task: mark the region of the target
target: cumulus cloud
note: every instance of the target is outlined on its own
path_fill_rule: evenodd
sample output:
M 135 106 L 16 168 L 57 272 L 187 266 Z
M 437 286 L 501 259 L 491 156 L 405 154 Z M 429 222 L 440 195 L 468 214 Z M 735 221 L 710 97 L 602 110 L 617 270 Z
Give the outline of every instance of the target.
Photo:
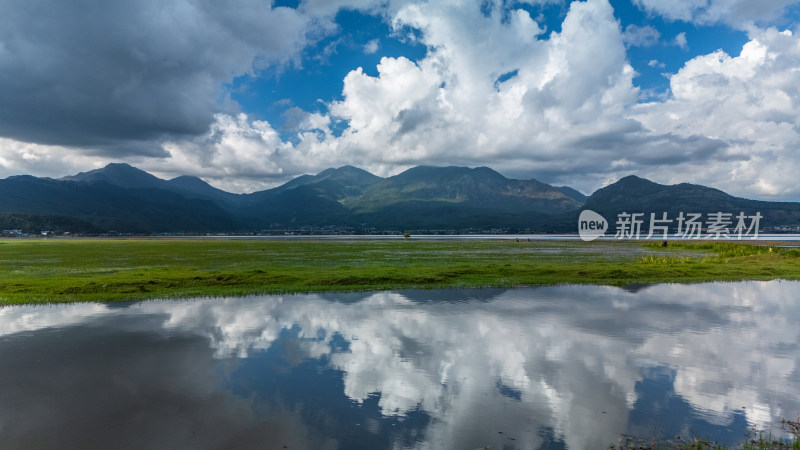
M 203 177 L 219 187 L 250 190 L 268 186 L 286 178 L 356 161 L 358 165 L 380 175 L 390 175 L 417 164 L 490 165 L 500 170 L 536 171 L 540 174 L 563 174 L 575 171 L 575 164 L 588 168 L 620 158 L 618 154 L 596 147 L 586 152 L 582 143 L 640 131 L 640 125 L 624 117 L 625 106 L 636 102 L 638 91 L 631 82 L 635 73 L 627 63 L 621 30 L 606 0 L 573 3 L 560 32 L 542 40 L 544 29 L 523 10 L 506 11 L 499 3 L 484 11 L 475 3 L 466 8 L 463 4 L 398 2 L 389 7 L 394 30 L 419 29 L 418 39 L 429 48 L 427 57 L 415 62 L 402 57 L 381 59 L 374 77 L 357 68 L 344 77 L 343 99 L 329 104 L 327 114 L 305 112 L 296 108 L 287 110 L 285 131 L 292 131 L 294 138 L 282 143 L 270 124 L 230 114 L 216 114 L 208 132 L 196 138 L 175 139 L 163 145 L 173 170 Z M 340 135 L 332 133 L 333 124 L 345 125 Z
M 403 58 L 382 58 L 374 77 L 357 68 L 344 78 L 343 100 L 330 104 L 326 115 L 293 110 L 296 143 L 262 140 L 260 132 L 249 133 L 251 146 L 242 168 L 273 179 L 359 161 L 359 165 L 380 175 L 389 175 L 416 164 L 490 165 L 512 176 L 534 173 L 540 178 L 558 180 L 589 192 L 607 182 L 633 172 L 663 182 L 693 181 L 739 192 L 755 189 L 761 195 L 792 195 L 790 185 L 771 178 L 753 179 L 753 172 L 744 170 L 752 164 L 752 140 L 733 137 L 722 130 L 699 127 L 700 122 L 727 119 L 729 129 L 745 130 L 736 123 L 744 118 L 734 113 L 747 105 L 730 105 L 718 115 L 707 110 L 726 96 L 740 97 L 748 90 L 731 83 L 719 83 L 719 74 L 688 75 L 708 66 L 717 56 L 696 59 L 673 77 L 671 101 L 636 105 L 640 93 L 631 80 L 636 74 L 627 62 L 625 42 L 632 46 L 634 36 L 654 37 L 653 33 L 638 28 L 621 31 L 609 4 L 603 0 L 572 3 L 560 32 L 542 40 L 543 29 L 526 12 L 518 10 L 506 15 L 497 10 L 485 11 L 440 3 L 408 4 L 398 8 L 391 21 L 397 30 L 408 26 L 421 31 L 419 37 L 430 49 L 426 57 L 416 62 Z M 226 167 L 219 158 L 228 151 L 218 140 L 204 138 L 192 152 L 169 146 L 171 154 L 187 153 L 181 160 L 195 159 L 194 174 L 218 177 L 221 183 L 227 174 L 214 173 L 217 167 Z M 686 103 L 685 112 L 706 110 L 702 119 L 675 115 L 674 106 Z M 719 90 L 720 95 L 702 96 L 689 79 Z M 773 150 L 788 149 L 783 134 L 771 135 Z M 331 134 L 331 124 L 342 121 L 347 125 L 339 137 Z M 201 159 L 191 156 L 202 148 L 216 157 Z M 792 64 L 773 65 L 771 71 L 789 71 Z M 764 86 L 761 95 L 771 98 L 775 86 Z M 655 118 L 656 109 L 674 119 Z M 774 58 L 791 58 L 778 49 Z M 730 183 L 732 171 L 739 173 L 736 183 Z M 762 83 L 754 74 L 747 83 Z M 255 127 L 246 121 L 238 120 L 242 127 Z
M 356 69 L 345 77 L 342 101 L 331 104 L 331 115 L 347 122 L 349 126 L 336 141 L 337 149 L 343 149 L 373 169 L 389 163 L 397 170 L 418 163 L 481 165 L 489 158 L 498 169 L 536 166 L 541 171 L 561 165 L 565 156 L 563 150 L 573 142 L 590 136 L 618 132 L 624 133 L 636 126 L 622 116 L 624 105 L 636 102 L 637 90 L 632 84 L 633 70 L 627 63 L 621 32 L 609 4 L 603 0 L 573 3 L 559 33 L 553 33 L 549 39 L 539 39 L 544 31 L 523 9 L 506 12 L 495 9 L 489 12 L 447 3 L 410 4 L 398 10 L 393 19 L 395 28 L 410 27 L 421 31 L 420 39 L 429 47 L 428 57 L 416 62 L 401 58 L 382 58 L 376 78 Z
M 261 186 L 267 178 L 284 178 L 283 171 L 288 169 L 285 163 L 293 148 L 291 143 L 282 141 L 278 133 L 268 122 L 250 119 L 244 113 L 238 115 L 216 114 L 208 132 L 196 138 L 164 143 L 164 148 L 169 152 L 176 175 L 181 173 L 204 177 L 220 188 L 236 191 L 250 191 Z
M 795 69 L 800 63 L 800 39 L 790 31 L 780 32 L 774 29 L 753 32 L 739 56 L 733 57 L 721 51 L 697 57 L 690 61 L 677 73 L 670 78 L 672 98 L 666 101 L 643 104 L 632 108 L 632 116 L 653 133 L 670 133 L 686 137 L 696 135 L 721 140 L 729 144 L 724 153 L 734 162 L 727 164 L 712 164 L 687 166 L 682 176 L 702 180 L 713 180 L 717 187 L 733 192 L 754 192 L 763 196 L 786 197 L 799 195 L 792 178 L 799 168 L 794 152 L 800 143 L 800 93 L 797 88 L 800 83 L 800 75 Z
M 677 35 L 676 36 L 674 40 L 675 45 L 684 50 L 688 49 L 688 41 L 685 32 L 682 32 Z
M 652 46 L 658 43 L 661 35 L 654 27 L 648 25 L 640 27 L 635 25 L 630 25 L 625 28 L 625 32 L 623 34 L 623 39 L 626 45 L 630 46 L 647 47 Z
M 796 169 L 792 149 L 798 146 L 796 98 L 797 37 L 751 24 L 774 17 L 793 1 L 766 2 L 754 13 L 744 0 L 685 0 L 670 2 L 636 0 L 641 9 L 675 20 L 743 26 L 747 16 L 750 41 L 738 57 L 716 52 L 693 59 L 671 77 L 671 95 L 648 95 L 637 88 L 626 50 L 668 40 L 651 26 L 627 26 L 623 31 L 608 0 L 572 1 L 559 31 L 550 33 L 527 12 L 500 1 L 440 2 L 351 0 L 339 2 L 303 0 L 297 9 L 271 7 L 255 0 L 220 7 L 194 0 L 182 0 L 167 7 L 151 0 L 142 0 L 134 5 L 99 4 L 79 13 L 58 2 L 33 6 L 0 0 L 0 143 L 0 165 L 4 175 L 26 172 L 57 177 L 122 160 L 163 176 L 198 175 L 218 187 L 241 192 L 271 187 L 295 176 L 353 163 L 380 175 L 391 175 L 418 164 L 490 166 L 509 176 L 570 185 L 587 193 L 632 172 L 662 182 L 691 182 L 712 185 L 740 195 L 796 200 L 800 194 L 790 173 Z M 243 115 L 225 95 L 225 82 L 270 65 L 299 64 L 303 48 L 336 30 L 333 16 L 342 7 L 382 16 L 398 35 L 405 35 L 428 48 L 426 56 L 415 61 L 402 57 L 383 57 L 376 68 L 354 68 L 344 77 L 341 97 L 324 105 L 318 113 L 288 107 L 281 127 L 256 118 L 257 112 Z M 380 53 L 379 41 L 370 41 L 360 50 Z M 688 49 L 683 32 L 670 42 Z M 665 67 L 654 58 L 649 67 Z
M 0 177 L 24 174 L 55 178 L 71 175 L 87 170 L 98 169 L 106 165 L 109 161 L 106 156 L 99 156 L 93 151 L 76 151 L 76 149 L 64 146 L 38 144 L 0 137 Z M 115 161 L 126 162 L 136 165 L 151 163 L 155 161 L 163 161 L 163 157 L 155 158 L 139 157 L 128 155 Z
M 34 4 L 0 0 L 0 44 L 0 135 L 17 140 L 51 145 L 102 148 L 105 155 L 135 154 L 165 157 L 163 149 L 155 141 L 163 136 L 198 135 L 205 133 L 214 120 L 214 114 L 226 108 L 222 86 L 237 76 L 255 72 L 266 65 L 290 63 L 310 40 L 310 31 L 330 28 L 330 24 L 289 8 L 271 8 L 266 1 L 241 0 L 223 5 L 192 0 L 180 0 L 166 5 L 156 0 L 141 0 L 134 2 L 88 2 L 79 6 L 57 1 L 41 1 Z
M 376 53 L 379 49 L 380 47 L 380 43 L 379 39 L 373 39 L 363 45 L 363 49 L 364 53 L 368 54 L 372 54 Z
M 216 187 L 233 192 L 251 192 L 273 187 L 306 172 L 318 172 L 330 167 L 344 165 L 350 156 L 336 151 L 337 143 L 331 129 L 331 117 L 318 113 L 309 113 L 297 108 L 289 108 L 283 116 L 287 119 L 282 130 L 295 136 L 295 142 L 284 140 L 278 130 L 266 121 L 254 120 L 244 113 L 236 115 L 216 114 L 208 132 L 200 136 L 164 142 L 163 147 L 169 154 L 168 171 L 164 169 L 164 160 L 145 160 L 138 167 L 167 178 L 185 174 L 201 177 Z
M 548 181 L 568 184 L 588 192 L 632 172 L 665 183 L 686 181 L 711 185 L 736 194 L 764 198 L 792 198 L 800 195 L 788 175 L 795 165 L 791 150 L 797 141 L 792 122 L 798 115 L 790 101 L 771 105 L 783 97 L 794 98 L 796 45 L 792 33 L 754 30 L 740 57 L 732 58 L 719 52 L 694 59 L 672 77 L 670 99 L 639 105 L 640 91 L 632 84 L 635 73 L 628 63 L 624 42 L 635 42 L 633 36 L 655 36 L 643 30 L 628 28 L 628 34 L 621 31 L 608 2 L 601 0 L 572 3 L 560 31 L 542 40 L 543 29 L 525 11 L 513 11 L 507 15 L 444 4 L 409 4 L 397 10 L 392 24 L 421 30 L 419 38 L 430 48 L 428 56 L 416 63 L 402 58 L 382 58 L 375 78 L 358 69 L 346 76 L 342 101 L 331 104 L 330 115 L 349 124 L 340 138 L 318 139 L 302 143 L 327 160 L 336 160 L 335 154 L 348 156 L 383 176 L 416 164 L 491 165 L 507 175 L 524 177 L 533 174 Z M 755 52 L 771 41 L 777 46 L 767 52 Z M 683 33 L 676 38 L 676 45 L 688 46 Z M 774 170 L 785 174 L 774 178 Z
M 322 139 L 316 134 L 300 146 L 325 160 L 335 160 L 340 154 L 383 176 L 417 164 L 491 165 L 507 175 L 523 177 L 532 173 L 551 181 L 559 180 L 591 193 L 607 178 L 664 164 L 697 163 L 720 158 L 719 153 L 729 145 L 718 138 L 699 134 L 687 136 L 669 131 L 653 134 L 628 113 L 641 94 L 633 83 L 634 71 L 628 63 L 625 45 L 648 45 L 658 40 L 656 29 L 628 27 L 626 34 L 621 30 L 610 5 L 604 0 L 571 3 L 560 32 L 543 39 L 544 29 L 523 10 L 504 11 L 498 8 L 483 10 L 445 3 L 408 4 L 397 10 L 392 22 L 396 29 L 411 28 L 420 30 L 419 38 L 429 49 L 428 55 L 417 63 L 404 58 L 382 58 L 374 77 L 360 69 L 350 72 L 344 80 L 343 100 L 330 104 L 330 117 L 345 121 L 348 126 L 340 137 Z
M 748 29 L 756 25 L 779 18 L 788 6 L 797 4 L 799 0 L 763 0 L 759 1 L 743 0 L 674 0 L 670 1 L 652 0 L 634 0 L 635 4 L 646 11 L 660 15 L 670 20 L 677 20 L 702 24 L 723 23 L 737 28 Z

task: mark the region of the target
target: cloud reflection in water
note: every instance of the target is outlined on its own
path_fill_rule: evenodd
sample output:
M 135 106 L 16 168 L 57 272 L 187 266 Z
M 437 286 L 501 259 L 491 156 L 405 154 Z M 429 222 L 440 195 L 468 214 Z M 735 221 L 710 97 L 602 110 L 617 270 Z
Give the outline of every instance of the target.
M 487 444 L 528 448 L 561 443 L 570 448 L 603 448 L 624 433 L 678 433 L 705 432 L 718 439 L 742 439 L 740 424 L 769 427 L 782 417 L 791 418 L 800 410 L 800 304 L 794 299 L 799 283 L 773 281 L 690 285 L 660 285 L 627 290 L 594 286 L 562 286 L 506 290 L 417 291 L 144 302 L 120 308 L 100 305 L 0 308 L 0 336 L 8 338 L 39 330 L 121 323 L 131 332 L 203 338 L 216 362 L 236 362 L 220 385 L 250 399 L 255 410 L 279 403 L 304 410 L 302 421 L 309 421 L 309 411 L 316 409 L 313 398 L 288 398 L 285 390 L 256 380 L 288 380 L 275 370 L 305 377 L 326 372 L 332 383 L 352 404 L 378 408 L 374 416 L 362 416 L 358 425 L 386 435 L 393 445 L 438 448 L 474 448 Z M 386 428 L 409 432 L 411 418 L 427 417 L 416 421 L 413 442 L 399 441 Z M 279 401 L 270 395 L 284 391 Z M 275 363 L 279 351 L 282 363 Z

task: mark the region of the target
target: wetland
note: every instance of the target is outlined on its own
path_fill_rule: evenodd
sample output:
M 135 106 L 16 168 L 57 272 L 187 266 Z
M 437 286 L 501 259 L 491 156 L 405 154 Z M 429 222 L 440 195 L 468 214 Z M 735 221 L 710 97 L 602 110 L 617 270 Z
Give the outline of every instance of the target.
M 700 242 L 673 242 L 665 249 L 657 242 L 631 242 L 521 241 L 493 239 L 469 240 L 407 240 L 401 238 L 388 240 L 140 239 L 41 239 L 0 241 L 0 304 L 51 303 L 86 301 L 116 301 L 150 299 L 297 293 L 449 288 L 503 288 L 539 285 L 574 284 L 624 285 L 675 282 L 800 279 L 800 251 L 762 243 Z

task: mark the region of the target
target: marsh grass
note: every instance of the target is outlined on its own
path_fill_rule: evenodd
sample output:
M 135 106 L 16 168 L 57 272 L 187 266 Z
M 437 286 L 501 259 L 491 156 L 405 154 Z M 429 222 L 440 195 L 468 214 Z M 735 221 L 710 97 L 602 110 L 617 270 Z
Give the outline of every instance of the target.
M 689 263 L 693 262 L 692 258 L 688 257 L 677 257 L 661 256 L 647 255 L 639 258 L 639 262 L 643 264 L 682 264 Z
M 627 439 L 623 444 L 622 442 L 618 445 L 610 445 L 607 450 L 800 450 L 800 440 L 796 439 L 792 440 L 781 440 L 775 439 L 768 435 L 761 434 L 756 438 L 751 438 L 739 444 L 732 446 L 725 446 L 699 438 L 695 438 L 685 442 L 678 440 L 667 442 L 654 442 L 648 443 L 636 442 L 632 439 Z
M 797 440 L 788 442 L 784 441 L 771 440 L 767 438 L 758 438 L 760 439 L 748 441 L 734 446 L 724 446 L 699 439 L 691 442 L 673 443 L 666 444 L 662 443 L 642 444 L 635 444 L 629 443 L 618 446 L 609 446 L 607 450 L 800 450 L 800 441 Z
M 766 432 L 755 427 L 748 432 L 747 437 L 743 442 L 733 446 L 725 446 L 697 437 L 682 439 L 679 435 L 670 440 L 660 441 L 652 440 L 648 442 L 631 436 L 622 436 L 618 445 L 609 445 L 607 450 L 800 450 L 800 413 L 796 420 L 781 420 L 781 428 L 790 438 L 776 439 L 771 432 Z
M 507 287 L 574 283 L 616 285 L 680 282 L 786 279 L 800 279 L 800 252 L 744 244 L 717 242 L 677 242 L 662 250 L 659 243 L 608 242 L 481 240 L 427 241 L 400 238 L 396 240 L 332 241 L 282 241 L 251 239 L 110 239 L 12 240 L 0 241 L 0 304 L 90 301 L 106 301 L 188 297 L 421 288 Z

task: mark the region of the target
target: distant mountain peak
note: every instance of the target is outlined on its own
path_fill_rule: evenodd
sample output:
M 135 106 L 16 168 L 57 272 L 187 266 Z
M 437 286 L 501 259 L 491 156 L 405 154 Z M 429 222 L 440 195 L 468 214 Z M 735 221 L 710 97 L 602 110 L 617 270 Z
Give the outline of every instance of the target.
M 143 175 L 152 178 L 158 178 L 145 171 L 126 163 L 110 163 L 102 168 L 86 172 L 84 173 L 95 173 L 118 174 L 130 174 Z
M 364 181 L 376 181 L 381 179 L 381 178 L 363 169 L 355 167 L 351 165 L 346 165 L 336 168 L 329 168 L 317 174 L 315 178 L 319 180 L 328 178 Z
M 394 176 L 385 179 L 366 190 L 363 195 L 346 203 L 356 211 L 372 212 L 378 211 L 391 205 L 410 205 L 424 203 L 431 207 L 436 204 L 443 209 L 460 207 L 466 210 L 478 210 L 500 214 L 516 215 L 535 212 L 543 214 L 550 214 L 579 208 L 580 204 L 556 188 L 535 180 L 512 180 L 487 167 L 478 167 L 474 168 L 454 166 L 417 166 Z
M 509 181 L 506 177 L 492 169 L 485 167 L 479 167 L 473 168 L 458 166 L 433 166 L 421 165 L 409 169 L 392 177 L 385 179 L 397 183 L 416 183 L 420 182 L 436 184 L 470 180 L 476 183 L 484 182 L 499 183 L 503 183 Z
M 279 187 L 250 194 L 233 194 L 217 189 L 196 176 L 180 176 L 166 181 L 125 163 L 112 163 L 104 167 L 57 180 L 27 176 L 12 176 L 0 181 L 0 210 L 39 216 L 63 216 L 81 219 L 100 229 L 132 232 L 237 231 L 301 229 L 305 227 L 340 227 L 352 230 L 512 230 L 573 231 L 582 205 L 609 218 L 624 211 L 642 213 L 668 213 L 671 219 L 681 211 L 707 214 L 712 211 L 762 213 L 762 226 L 800 226 L 800 204 L 762 202 L 736 198 L 713 188 L 693 184 L 662 185 L 634 175 L 627 176 L 585 198 L 581 193 L 567 187 L 556 187 L 534 180 L 510 179 L 488 167 L 418 166 L 392 177 L 382 178 L 356 167 L 347 165 L 322 171 L 316 175 L 303 175 Z
M 326 169 L 316 175 L 302 175 L 290 181 L 283 185 L 266 192 L 281 192 L 297 188 L 303 186 L 332 182 L 338 185 L 347 193 L 352 194 L 360 193 L 364 189 L 384 179 L 364 170 L 350 165 L 346 165 L 336 168 L 332 168 Z
M 141 170 L 139 169 L 134 167 L 127 163 L 109 163 L 102 169 L 119 168 L 125 168 L 130 169 Z
M 208 185 L 205 181 L 198 177 L 189 175 L 182 175 L 167 181 L 169 182 L 178 184 L 185 184 Z
M 370 173 L 363 169 L 350 165 L 345 165 L 337 168 L 329 168 L 324 170 L 317 175 L 320 175 L 334 173 Z
M 207 182 L 196 176 L 182 175 L 164 182 L 162 187 L 190 198 L 210 199 L 217 202 L 221 205 L 238 197 L 238 195 L 221 190 L 207 183 Z
M 85 172 L 82 172 L 72 176 L 63 177 L 62 180 L 82 182 L 91 182 L 104 181 L 117 186 L 127 188 L 148 188 L 160 186 L 165 181 L 142 170 L 125 163 L 109 163 L 105 167 Z
M 625 184 L 646 184 L 650 185 L 659 184 L 649 180 L 632 174 L 621 178 L 615 183 L 611 184 L 620 184 L 618 183 Z
M 666 186 L 654 182 L 644 178 L 639 177 L 635 175 L 628 175 L 611 184 L 599 189 L 588 198 L 606 195 L 640 195 L 645 193 L 664 189 Z

